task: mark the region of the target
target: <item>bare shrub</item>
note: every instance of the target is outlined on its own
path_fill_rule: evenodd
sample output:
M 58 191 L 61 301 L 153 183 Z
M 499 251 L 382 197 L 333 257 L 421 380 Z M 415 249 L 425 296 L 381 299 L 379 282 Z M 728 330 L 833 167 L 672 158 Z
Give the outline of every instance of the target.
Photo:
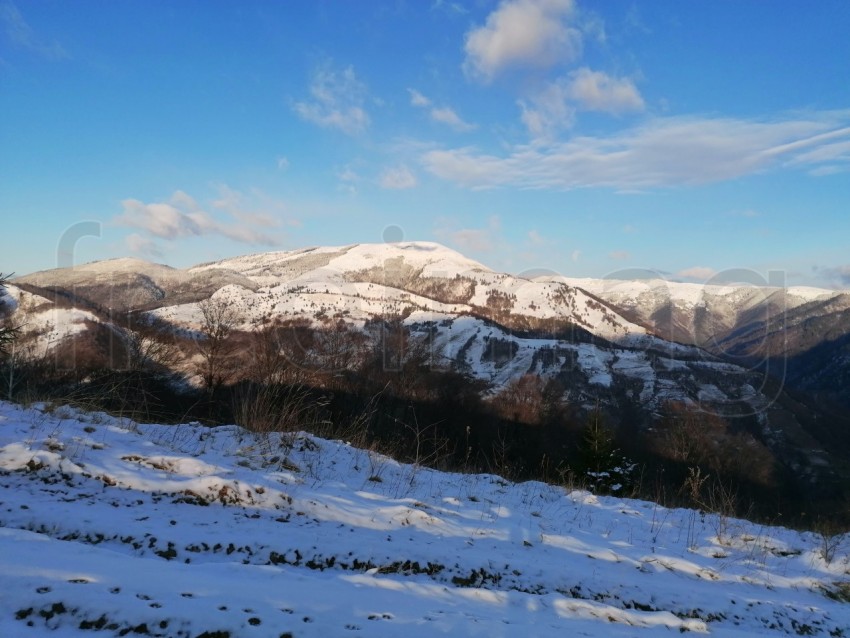
M 832 521 L 823 518 L 819 518 L 814 525 L 814 532 L 818 540 L 818 552 L 825 563 L 830 564 L 835 558 L 837 553 L 845 539 L 845 535 L 839 525 Z
M 665 417 L 660 421 L 655 443 L 656 449 L 661 456 L 688 466 L 700 466 L 714 475 L 747 480 L 757 484 L 768 486 L 773 484 L 775 459 L 769 449 L 746 431 L 735 432 L 727 421 L 715 414 L 697 411 L 682 403 L 670 403 L 665 408 Z
M 273 384 L 268 385 L 245 382 L 236 386 L 233 391 L 232 406 L 234 418 L 237 424 L 250 431 L 262 434 L 274 432 L 289 432 L 302 430 L 315 432 L 317 423 L 321 423 L 321 409 L 327 405 L 327 400 L 318 398 L 306 386 Z
M 0 360 L 8 354 L 7 350 L 12 343 L 18 336 L 20 331 L 19 327 L 11 324 L 6 311 L 7 305 L 2 301 L 5 294 L 6 284 L 10 275 L 5 275 L 0 272 Z
M 154 323 L 147 325 L 138 325 L 125 328 L 127 357 L 127 368 L 132 371 L 153 371 L 170 370 L 174 368 L 180 359 L 180 352 L 173 334 L 167 326 Z

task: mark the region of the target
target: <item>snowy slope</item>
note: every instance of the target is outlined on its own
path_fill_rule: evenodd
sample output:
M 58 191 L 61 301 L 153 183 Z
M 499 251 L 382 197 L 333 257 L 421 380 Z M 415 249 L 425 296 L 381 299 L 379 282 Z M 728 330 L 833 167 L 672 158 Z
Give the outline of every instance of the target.
M 361 244 L 249 255 L 198 266 L 186 272 L 193 273 L 214 269 L 232 271 L 249 278 L 259 286 L 258 290 L 227 291 L 227 298 L 242 309 L 248 321 L 267 313 L 302 315 L 314 307 L 328 314 L 344 313 L 357 319 L 409 308 L 457 313 L 472 312 L 474 307 L 484 307 L 492 290 L 511 296 L 510 314 L 547 319 L 555 318 L 573 321 L 601 337 L 610 340 L 626 340 L 647 333 L 643 328 L 625 320 L 610 309 L 600 305 L 583 292 L 558 283 L 532 281 L 495 272 L 449 248 L 430 242 L 406 242 L 391 244 Z M 471 290 L 464 303 L 447 302 L 437 293 L 426 295 L 416 290 L 423 280 L 449 282 L 456 278 L 468 280 Z M 192 308 L 163 310 L 170 317 L 192 318 Z
M 578 399 L 598 400 L 600 388 L 614 392 L 620 386 L 652 410 L 668 399 L 733 403 L 740 397 L 740 382 L 759 388 L 759 380 L 747 378 L 749 371 L 742 369 L 717 386 L 704 367 L 684 363 L 678 368 L 661 366 L 658 359 L 692 362 L 713 361 L 704 351 L 647 333 L 646 328 L 623 315 L 596 287 L 569 280 L 531 280 L 493 271 L 451 249 L 431 242 L 405 242 L 392 244 L 360 244 L 248 255 L 179 270 L 131 259 L 88 264 L 68 271 L 49 271 L 22 278 L 32 284 L 74 282 L 74 289 L 111 306 L 123 304 L 146 310 L 187 335 L 201 326 L 200 301 L 211 297 L 241 311 L 243 330 L 251 330 L 270 320 L 305 320 L 317 327 L 333 327 L 341 320 L 356 330 L 375 318 L 400 315 L 411 329 L 430 339 L 431 359 L 439 366 L 461 369 L 490 384 L 494 392 L 527 372 L 549 377 L 566 376 Z M 769 401 L 761 396 L 744 397 L 755 411 Z M 683 288 L 685 298 L 696 300 L 697 291 Z M 626 291 L 631 297 L 642 283 L 636 282 Z M 701 392 L 705 384 L 712 384 L 711 392 Z
M 77 308 L 66 308 L 54 306 L 49 300 L 39 295 L 32 294 L 12 285 L 8 285 L 4 301 L 13 310 L 11 323 L 21 329 L 21 336 L 16 344 L 19 350 L 27 343 L 30 356 L 42 356 L 70 337 L 81 334 L 87 330 L 87 324 L 100 324 L 100 319 L 90 311 Z
M 749 331 L 764 332 L 764 323 L 774 323 L 782 330 L 821 316 L 850 309 L 850 296 L 847 292 L 799 286 L 783 288 L 746 285 L 710 285 L 674 282 L 660 279 L 645 280 L 577 279 L 561 277 L 544 277 L 538 281 L 556 281 L 580 288 L 605 301 L 641 325 L 651 328 L 656 335 L 686 343 L 695 343 L 707 346 L 721 344 L 728 335 Z
M 297 434 L 260 438 L 233 427 L 139 425 L 98 414 L 84 414 L 63 407 L 52 412 L 0 403 L 0 636 L 78 635 L 104 630 L 110 635 L 196 636 L 431 636 L 436 634 L 495 636 L 667 636 L 684 632 L 729 636 L 776 635 L 848 635 L 850 604 L 835 599 L 850 596 L 848 538 L 824 561 L 820 539 L 812 535 L 684 510 L 669 510 L 644 502 L 598 497 L 538 483 L 513 484 L 493 475 L 452 475 L 406 465 L 343 444 Z
M 545 277 L 544 281 L 561 281 L 588 291 L 619 306 L 630 304 L 646 307 L 648 312 L 651 305 L 656 307 L 662 303 L 671 302 L 683 307 L 688 306 L 694 307 L 721 299 L 734 306 L 740 311 L 753 307 L 773 297 L 781 296 L 789 309 L 814 301 L 823 301 L 843 294 L 839 291 L 810 287 L 794 286 L 786 288 L 766 287 L 759 287 L 748 285 L 718 285 L 677 282 L 659 279 L 639 280 L 625 280 L 557 277 L 553 278 Z

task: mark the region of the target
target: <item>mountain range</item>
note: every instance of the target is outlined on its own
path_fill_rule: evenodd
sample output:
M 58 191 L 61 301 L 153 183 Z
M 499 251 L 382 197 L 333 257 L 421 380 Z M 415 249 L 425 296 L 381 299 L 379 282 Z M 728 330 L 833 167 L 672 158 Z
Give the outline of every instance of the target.
M 372 322 L 392 319 L 403 324 L 427 351 L 430 367 L 460 372 L 483 383 L 490 396 L 527 375 L 558 380 L 564 389 L 562 401 L 587 409 L 600 404 L 648 427 L 669 401 L 683 402 L 699 410 L 732 419 L 764 441 L 785 464 L 814 481 L 841 481 L 850 476 L 850 392 L 850 293 L 802 287 L 776 288 L 747 285 L 701 285 L 658 280 L 573 279 L 559 276 L 525 278 L 495 271 L 444 246 L 426 241 L 308 248 L 243 256 L 180 269 L 136 259 L 116 259 L 30 274 L 13 280 L 6 299 L 30 332 L 38 334 L 42 352 L 86 330 L 106 330 L 121 335 L 118 316 L 129 315 L 155 320 L 187 335 L 199 330 L 202 319 L 199 303 L 206 299 L 222 301 L 239 313 L 239 328 L 248 333 L 272 322 L 300 322 L 329 330 L 340 324 L 361 332 Z

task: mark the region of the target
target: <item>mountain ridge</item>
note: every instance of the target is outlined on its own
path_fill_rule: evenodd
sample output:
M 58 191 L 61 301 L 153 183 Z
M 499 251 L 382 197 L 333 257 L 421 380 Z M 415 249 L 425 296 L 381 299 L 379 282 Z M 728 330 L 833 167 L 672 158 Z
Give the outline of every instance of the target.
M 431 242 L 405 242 L 397 244 L 353 244 L 251 254 L 180 269 L 149 267 L 143 261 L 119 260 L 120 273 L 109 273 L 110 261 L 16 278 L 13 283 L 35 295 L 62 295 L 65 305 L 77 299 L 101 310 L 99 321 L 113 333 L 115 316 L 131 316 L 136 321 L 155 321 L 183 339 L 201 336 L 204 319 L 200 303 L 208 299 L 239 312 L 238 329 L 249 335 L 273 326 L 298 325 L 329 334 L 343 329 L 353 354 L 375 335 L 375 325 L 395 325 L 425 352 L 431 368 L 456 371 L 485 384 L 487 398 L 499 395 L 528 375 L 547 381 L 556 381 L 565 389 L 561 400 L 587 411 L 600 404 L 611 410 L 632 414 L 643 426 L 652 422 L 669 402 L 683 402 L 708 413 L 739 419 L 803 474 L 821 475 L 836 464 L 825 460 L 842 451 L 819 442 L 806 428 L 817 428 L 817 402 L 801 403 L 783 396 L 785 377 L 768 378 L 792 351 L 779 348 L 788 327 L 800 331 L 799 348 L 807 348 L 803 338 L 807 323 L 836 323 L 831 333 L 841 338 L 850 323 L 839 316 L 845 302 L 843 293 L 828 295 L 806 289 L 699 288 L 692 284 L 662 284 L 541 277 L 528 279 L 494 271 L 448 248 Z M 801 360 L 800 384 L 818 385 L 831 392 L 841 391 L 811 377 L 819 361 Z M 778 305 L 792 305 L 792 323 L 770 323 Z M 192 359 L 188 354 L 178 368 L 192 379 Z M 850 369 L 850 357 L 830 363 L 830 370 Z M 841 441 L 843 428 L 838 421 L 833 428 Z M 77 318 L 56 315 L 59 322 Z M 81 327 L 64 332 L 77 335 Z

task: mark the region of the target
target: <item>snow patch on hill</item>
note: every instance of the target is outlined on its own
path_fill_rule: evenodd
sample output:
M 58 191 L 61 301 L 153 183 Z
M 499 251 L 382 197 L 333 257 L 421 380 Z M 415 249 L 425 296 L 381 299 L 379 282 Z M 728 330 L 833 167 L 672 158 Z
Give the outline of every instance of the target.
M 534 482 L 514 484 L 492 475 L 445 474 L 395 461 L 348 445 L 297 433 L 257 436 L 235 427 L 170 426 L 134 423 L 102 414 L 0 404 L 0 632 L 3 636 L 82 635 L 89 631 L 159 636 L 228 635 L 232 636 L 431 635 L 650 636 L 684 632 L 730 636 L 775 635 L 845 635 L 850 622 L 848 540 L 838 538 L 827 562 L 818 536 L 687 510 L 668 510 L 648 502 L 602 497 Z

